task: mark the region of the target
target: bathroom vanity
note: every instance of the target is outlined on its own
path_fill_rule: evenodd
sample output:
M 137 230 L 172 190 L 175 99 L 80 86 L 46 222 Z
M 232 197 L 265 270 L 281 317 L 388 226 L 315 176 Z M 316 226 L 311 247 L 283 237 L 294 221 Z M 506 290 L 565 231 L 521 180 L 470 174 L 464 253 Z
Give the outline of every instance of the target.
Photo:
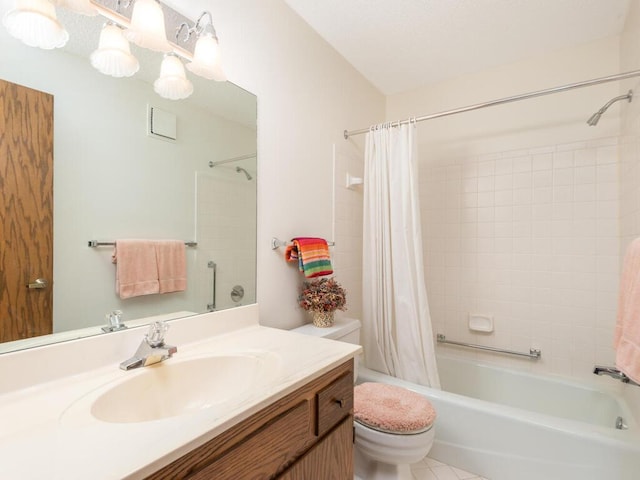
M 175 356 L 159 364 L 124 372 L 117 366 L 134 352 L 147 329 L 132 329 L 33 349 L 0 355 L 0 416 L 4 424 L 0 432 L 0 461 L 2 478 L 21 479 L 198 479 L 281 478 L 352 478 L 353 418 L 353 359 L 361 347 L 259 326 L 257 305 L 250 306 L 172 321 L 166 341 L 179 348 Z
M 150 480 L 177 479 L 204 480 L 214 478 L 218 480 L 246 478 L 275 478 L 287 479 L 332 478 L 353 478 L 352 448 L 353 444 L 353 361 L 351 360 L 268 406 L 261 411 L 151 475 L 146 478 Z

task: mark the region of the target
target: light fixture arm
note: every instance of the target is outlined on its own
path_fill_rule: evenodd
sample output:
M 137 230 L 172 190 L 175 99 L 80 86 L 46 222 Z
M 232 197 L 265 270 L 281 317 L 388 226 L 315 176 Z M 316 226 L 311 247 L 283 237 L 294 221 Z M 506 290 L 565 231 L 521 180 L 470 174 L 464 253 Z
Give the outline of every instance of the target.
M 129 8 L 135 0 L 117 0 L 115 12 L 120 14 L 121 12 L 121 8 L 125 9 L 125 10 Z
M 196 21 L 194 25 L 190 27 L 186 22 L 181 23 L 176 29 L 175 38 L 178 44 L 180 40 L 180 35 L 186 27 L 186 31 L 182 40 L 185 43 L 189 41 L 192 35 L 200 36 L 204 32 L 207 30 L 217 42 L 218 38 L 213 24 L 212 14 L 208 11 L 203 11 Z M 203 24 L 203 19 L 208 16 L 208 23 Z
M 188 42 L 191 36 L 192 32 L 192 28 L 185 22 L 182 22 L 176 29 L 175 37 L 176 41 L 177 45 L 178 44 L 180 40 L 179 38 L 180 34 L 184 28 L 186 28 L 185 37 L 184 35 L 183 42 Z
M 204 32 L 207 27 L 211 27 L 211 32 L 214 38 L 217 40 L 217 36 L 213 24 L 212 14 L 208 11 L 203 11 L 197 20 L 194 28 L 199 35 Z M 201 25 L 201 22 L 205 16 L 208 16 L 209 22 L 207 25 Z

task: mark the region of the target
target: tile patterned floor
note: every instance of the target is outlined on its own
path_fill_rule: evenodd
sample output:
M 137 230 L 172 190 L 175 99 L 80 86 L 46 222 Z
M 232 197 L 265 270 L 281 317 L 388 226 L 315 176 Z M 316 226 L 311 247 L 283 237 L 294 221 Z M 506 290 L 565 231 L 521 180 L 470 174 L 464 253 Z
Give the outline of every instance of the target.
M 444 464 L 428 457 L 427 457 L 420 462 L 412 465 L 411 468 L 412 473 L 415 480 L 489 480 L 475 474 Z

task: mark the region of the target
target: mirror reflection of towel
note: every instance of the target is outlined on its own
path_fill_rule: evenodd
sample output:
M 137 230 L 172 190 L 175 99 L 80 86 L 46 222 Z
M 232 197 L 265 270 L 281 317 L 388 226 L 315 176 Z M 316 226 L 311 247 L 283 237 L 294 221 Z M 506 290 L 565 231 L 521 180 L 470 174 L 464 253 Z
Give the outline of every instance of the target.
M 116 293 L 123 299 L 144 295 L 182 291 L 186 290 L 186 258 L 184 241 L 176 240 L 159 240 L 126 239 L 117 241 L 112 256 L 112 262 L 116 264 Z
M 285 254 L 285 258 L 289 262 L 297 261 L 299 270 L 308 278 L 329 275 L 333 273 L 332 265 L 331 265 L 329 248 L 326 240 L 322 238 L 308 237 L 297 237 L 292 240 L 292 245 L 287 246 Z
M 186 278 L 186 260 L 185 245 L 184 241 L 168 240 L 155 241 L 159 286 L 159 293 L 166 293 L 186 290 L 187 281 Z
M 159 293 L 159 285 L 156 252 L 153 241 L 136 239 L 116 240 L 111 262 L 116 263 L 116 293 L 123 299 L 144 295 Z

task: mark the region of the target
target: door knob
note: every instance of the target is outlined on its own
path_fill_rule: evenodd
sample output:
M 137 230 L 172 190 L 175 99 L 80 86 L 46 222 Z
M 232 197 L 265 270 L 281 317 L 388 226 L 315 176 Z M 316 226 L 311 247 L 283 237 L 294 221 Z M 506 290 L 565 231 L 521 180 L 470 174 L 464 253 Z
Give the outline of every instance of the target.
M 26 286 L 30 289 L 42 289 L 46 288 L 48 284 L 46 280 L 47 279 L 39 278 L 32 283 L 30 283 Z

